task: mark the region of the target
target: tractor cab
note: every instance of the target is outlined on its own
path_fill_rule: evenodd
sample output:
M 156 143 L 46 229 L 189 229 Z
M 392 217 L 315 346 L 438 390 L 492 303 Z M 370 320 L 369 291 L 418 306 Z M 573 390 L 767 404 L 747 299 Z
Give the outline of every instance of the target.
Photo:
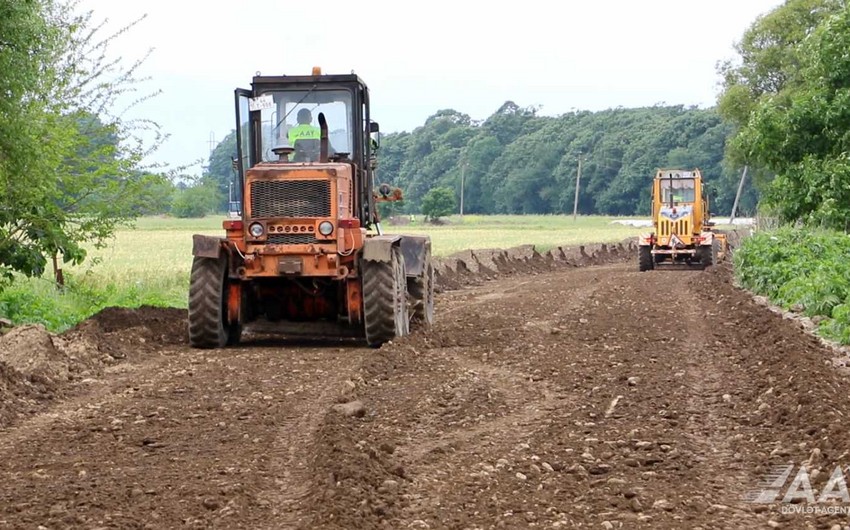
M 662 194 L 662 203 L 671 207 L 686 204 L 693 204 L 696 200 L 696 183 L 693 177 L 688 176 L 673 178 L 674 173 L 672 173 L 666 178 L 662 179 L 660 187 Z M 690 176 L 690 171 L 685 173 Z
M 376 143 L 369 134 L 378 132 L 378 124 L 371 121 L 369 114 L 369 92 L 364 82 L 356 74 L 340 75 L 323 75 L 318 68 L 309 76 L 258 76 L 253 79 L 252 90 L 236 89 L 238 160 L 237 169 L 243 188 L 258 178 L 264 180 L 275 174 L 285 180 L 283 167 L 276 172 L 272 168 L 281 164 L 304 164 L 328 173 L 342 169 L 334 164 L 344 164 L 353 184 L 352 189 L 344 191 L 350 195 L 351 211 L 346 213 L 357 219 L 361 227 L 368 228 L 375 221 L 374 210 L 372 172 Z

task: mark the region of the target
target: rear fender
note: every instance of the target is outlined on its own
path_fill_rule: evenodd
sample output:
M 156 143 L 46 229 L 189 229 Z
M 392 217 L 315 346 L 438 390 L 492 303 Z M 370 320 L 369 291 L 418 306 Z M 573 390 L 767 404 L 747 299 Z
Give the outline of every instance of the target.
M 401 249 L 405 260 L 406 274 L 409 277 L 418 277 L 422 275 L 426 268 L 427 262 L 431 253 L 431 241 L 429 236 L 411 236 L 405 235 L 401 237 Z
M 193 237 L 193 256 L 198 257 L 217 259 L 222 256 L 226 256 L 228 264 L 230 276 L 235 278 L 240 276 L 237 269 L 244 264 L 242 257 L 238 249 L 233 242 L 225 238 L 221 238 L 195 234 Z
M 226 245 L 227 240 L 223 238 L 195 234 L 193 237 L 193 247 L 192 254 L 197 257 L 214 258 L 220 258 L 224 245 Z
M 398 245 L 401 239 L 400 235 L 382 235 L 368 238 L 364 241 L 361 258 L 365 261 L 382 262 L 390 262 L 392 249 L 393 247 Z

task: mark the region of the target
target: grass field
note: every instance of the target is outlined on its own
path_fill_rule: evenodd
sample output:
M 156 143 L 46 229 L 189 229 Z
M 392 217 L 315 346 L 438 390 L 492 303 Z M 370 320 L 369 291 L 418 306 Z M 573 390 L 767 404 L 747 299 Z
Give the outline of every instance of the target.
M 639 234 L 641 229 L 613 223 L 613 218 L 597 216 L 583 216 L 574 221 L 571 216 L 489 216 L 467 215 L 462 218 L 456 217 L 449 218 L 447 225 L 435 226 L 420 223 L 401 226 L 386 226 L 385 231 L 389 233 L 405 233 L 431 236 L 435 255 L 441 256 L 472 248 L 505 248 L 532 243 L 540 250 L 547 250 L 554 247 L 594 242 L 615 242 Z
M 48 279 L 21 280 L 0 294 L 0 315 L 17 322 L 38 322 L 53 330 L 65 329 L 107 306 L 116 305 L 131 307 L 146 305 L 185 307 L 192 256 L 192 234 L 223 235 L 221 224 L 223 217 L 214 216 L 201 219 L 143 218 L 138 221 L 135 229 L 118 231 L 106 249 L 90 249 L 88 261 L 83 266 L 66 268 L 68 288 L 65 294 L 57 293 Z M 479 216 L 449 217 L 444 225 L 436 226 L 419 222 L 403 226 L 384 226 L 385 233 L 427 234 L 432 237 L 434 254 L 440 256 L 471 248 L 505 248 L 525 244 L 533 244 L 543 251 L 556 246 L 596 242 L 615 242 L 640 233 L 643 229 L 613 223 L 614 217 L 583 216 L 574 221 L 571 216 Z
M 386 233 L 431 235 L 434 254 L 440 256 L 471 248 L 504 248 L 525 244 L 533 244 L 544 250 L 557 246 L 596 242 L 615 242 L 640 233 L 641 229 L 612 223 L 612 218 L 591 216 L 580 217 L 575 221 L 565 216 L 466 216 L 462 218 L 449 218 L 446 224 L 438 226 L 421 223 L 402 226 L 384 226 Z M 182 220 L 170 218 L 143 218 L 138 221 L 136 229 L 117 232 L 113 243 L 106 250 L 93 250 L 91 255 L 101 262 L 88 270 L 109 280 L 125 281 L 130 278 L 151 278 L 174 273 L 188 273 L 192 262 L 191 247 L 193 234 L 223 235 L 220 216 L 195 220 Z

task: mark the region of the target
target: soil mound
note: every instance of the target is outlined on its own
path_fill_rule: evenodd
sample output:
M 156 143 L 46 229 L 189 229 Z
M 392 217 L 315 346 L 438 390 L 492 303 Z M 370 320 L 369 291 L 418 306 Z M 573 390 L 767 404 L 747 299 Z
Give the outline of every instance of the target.
M 489 249 L 467 250 L 442 258 L 434 258 L 436 285 L 438 291 L 454 290 L 466 285 L 472 285 L 504 276 L 516 274 L 531 274 L 550 271 L 565 267 L 580 267 L 631 261 L 637 254 L 637 241 L 633 237 L 616 244 L 593 244 L 568 247 L 557 247 L 541 254 L 534 245 L 524 245 L 507 249 Z
M 186 341 L 186 310 L 167 308 L 142 307 L 137 309 L 107 308 L 63 334 L 54 335 L 40 325 L 19 326 L 0 337 L 0 427 L 7 426 L 24 413 L 38 412 L 40 403 L 58 397 L 66 384 L 101 376 L 104 368 L 132 354 L 136 355 L 159 349 L 163 346 L 181 344 Z

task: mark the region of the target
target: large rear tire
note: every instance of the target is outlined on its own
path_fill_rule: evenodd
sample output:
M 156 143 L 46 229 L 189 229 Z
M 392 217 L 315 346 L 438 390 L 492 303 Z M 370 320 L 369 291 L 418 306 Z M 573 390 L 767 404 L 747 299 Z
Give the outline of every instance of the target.
M 700 258 L 700 262 L 704 268 L 716 266 L 719 262 L 720 244 L 720 240 L 714 239 L 711 245 L 704 245 L 699 247 L 698 251 Z
M 239 329 L 231 330 L 231 326 L 227 324 L 226 292 L 227 260 L 226 255 L 218 258 L 195 257 L 193 261 L 189 292 L 188 314 L 190 346 L 198 348 L 220 348 L 234 343 L 230 331 L 236 331 L 234 339 L 238 342 Z
M 408 295 L 411 302 L 412 310 L 412 323 L 427 329 L 434 323 L 435 314 L 434 305 L 434 270 L 431 260 L 430 254 L 426 254 L 424 270 L 420 276 L 409 278 L 407 280 Z
M 392 247 L 390 262 L 372 261 L 363 261 L 361 268 L 363 288 L 364 314 L 364 322 L 366 341 L 371 347 L 379 347 L 386 342 L 408 334 L 409 326 L 405 266 L 400 247 Z
M 642 272 L 652 270 L 654 267 L 654 263 L 653 256 L 651 252 L 652 248 L 651 246 L 640 246 L 639 249 L 639 270 Z
M 709 265 L 713 267 L 718 265 L 719 261 L 720 247 L 720 241 L 716 239 L 713 239 L 710 251 Z

